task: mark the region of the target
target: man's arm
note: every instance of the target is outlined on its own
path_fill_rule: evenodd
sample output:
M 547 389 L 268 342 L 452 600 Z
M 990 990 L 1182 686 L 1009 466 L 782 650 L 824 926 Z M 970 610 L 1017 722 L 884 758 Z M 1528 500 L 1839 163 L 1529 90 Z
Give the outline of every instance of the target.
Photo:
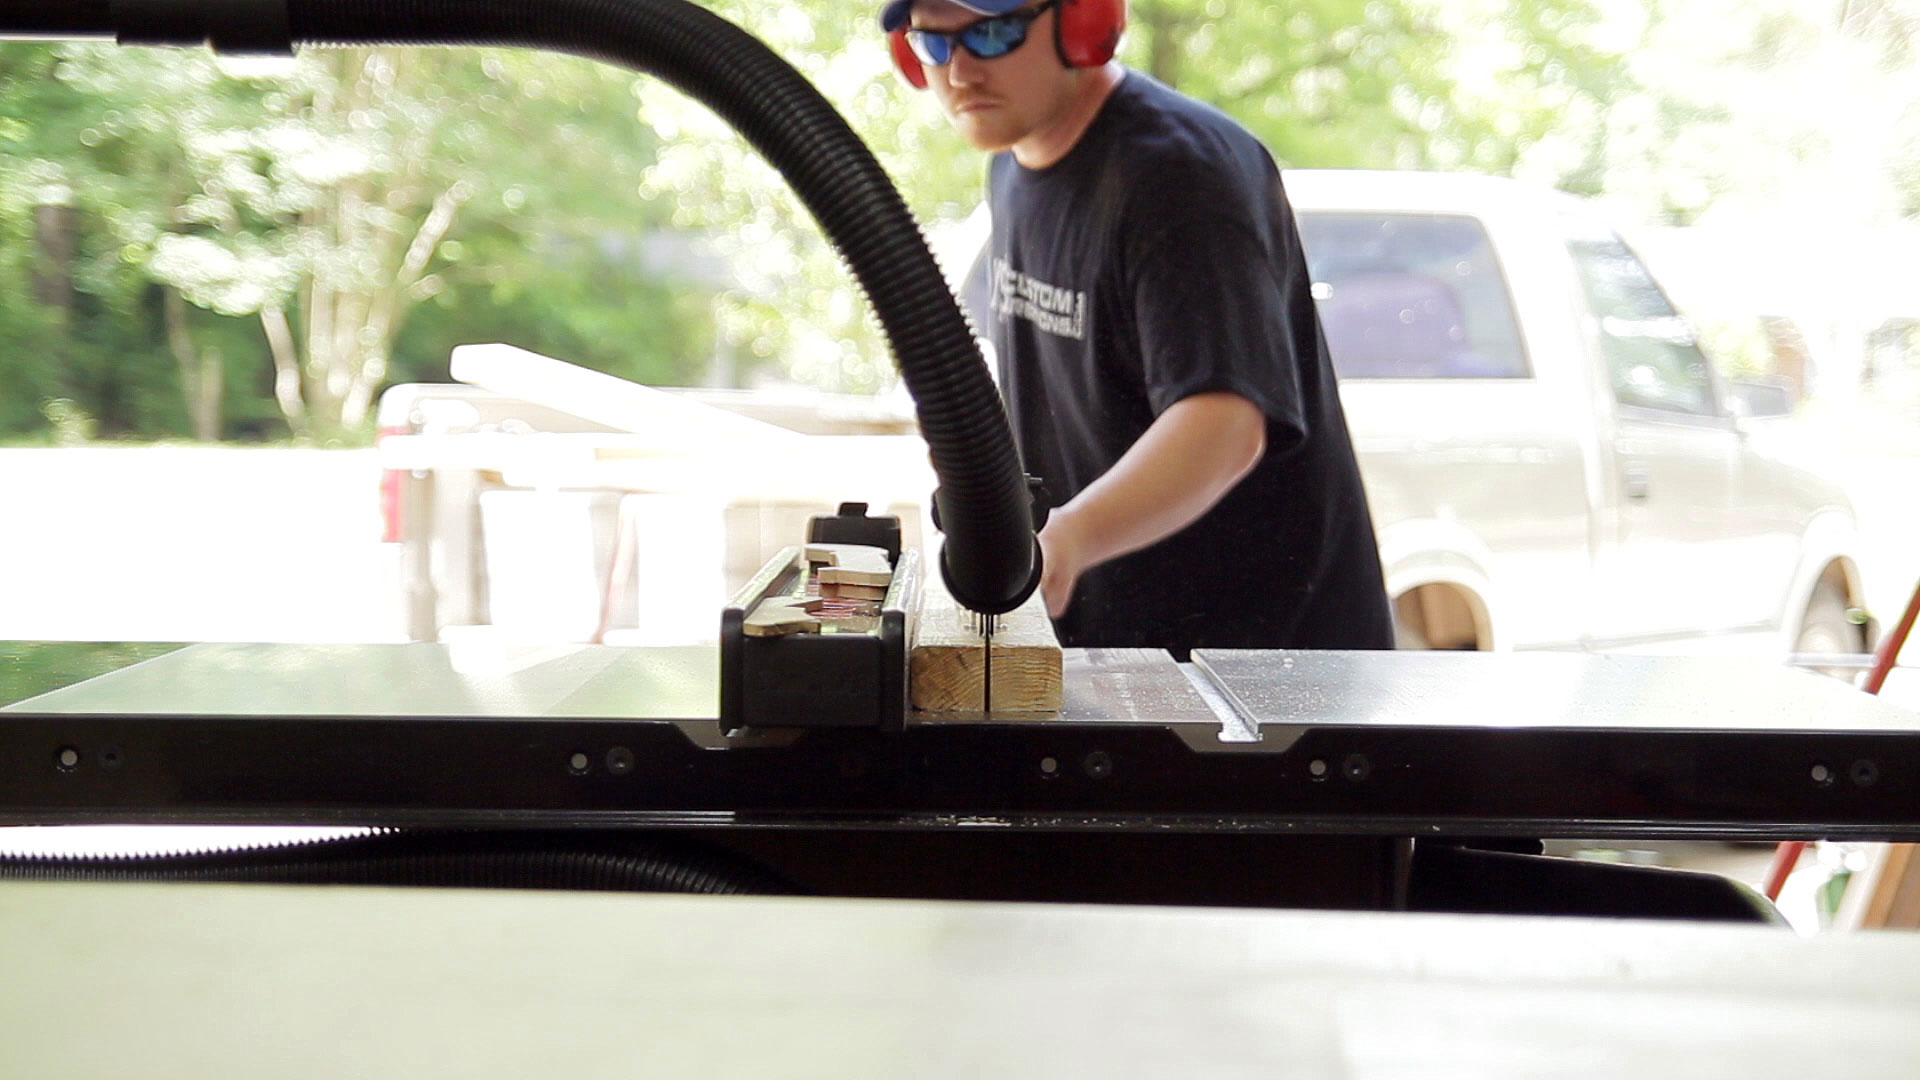
M 1228 392 L 1209 392 L 1186 397 L 1164 411 L 1112 468 L 1068 503 L 1054 511 L 1039 537 L 1044 563 L 1041 586 L 1050 616 L 1065 613 L 1079 575 L 1087 570 L 1177 533 L 1202 516 L 1255 466 L 1265 451 L 1266 419 L 1260 408 L 1244 397 Z

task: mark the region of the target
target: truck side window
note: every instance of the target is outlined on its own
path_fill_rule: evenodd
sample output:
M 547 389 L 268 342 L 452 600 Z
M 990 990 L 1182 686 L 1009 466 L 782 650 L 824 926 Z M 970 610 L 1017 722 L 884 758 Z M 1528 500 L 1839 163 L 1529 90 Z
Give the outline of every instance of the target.
M 1708 362 L 1698 346 L 1693 326 L 1677 313 L 1641 261 L 1615 234 L 1596 231 L 1576 234 L 1568 244 L 1597 326 L 1600 344 L 1616 400 L 1622 405 L 1704 416 L 1719 414 Z
M 1376 212 L 1302 212 L 1298 222 L 1322 324 L 1336 374 L 1344 378 L 1524 378 L 1531 374 L 1515 321 L 1506 285 L 1481 223 L 1467 216 Z

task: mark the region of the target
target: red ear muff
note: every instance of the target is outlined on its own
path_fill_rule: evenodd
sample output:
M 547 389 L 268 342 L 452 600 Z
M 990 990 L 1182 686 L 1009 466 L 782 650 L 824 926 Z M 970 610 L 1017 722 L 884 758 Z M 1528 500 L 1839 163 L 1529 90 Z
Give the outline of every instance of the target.
M 907 41 L 905 26 L 890 32 L 888 36 L 889 48 L 898 73 L 912 88 L 924 90 L 928 84 L 925 69 Z
M 1112 60 L 1125 26 L 1125 0 L 1061 0 L 1056 7 L 1055 48 L 1063 63 L 1070 67 L 1098 67 Z M 889 50 L 899 75 L 914 89 L 926 89 L 928 81 L 925 69 L 907 41 L 907 27 L 902 26 L 888 33 Z
M 1056 9 L 1056 47 L 1063 62 L 1070 67 L 1097 67 L 1106 63 L 1113 57 L 1125 25 L 1125 0 L 1062 0 Z

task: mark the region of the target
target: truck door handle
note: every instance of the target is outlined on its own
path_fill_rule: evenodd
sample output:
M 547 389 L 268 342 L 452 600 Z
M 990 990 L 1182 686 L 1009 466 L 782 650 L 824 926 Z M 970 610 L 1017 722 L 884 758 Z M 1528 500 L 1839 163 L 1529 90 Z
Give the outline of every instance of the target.
M 1648 495 L 1650 483 L 1650 472 L 1644 465 L 1630 465 L 1624 471 L 1624 487 L 1627 498 L 1635 500 L 1644 500 Z

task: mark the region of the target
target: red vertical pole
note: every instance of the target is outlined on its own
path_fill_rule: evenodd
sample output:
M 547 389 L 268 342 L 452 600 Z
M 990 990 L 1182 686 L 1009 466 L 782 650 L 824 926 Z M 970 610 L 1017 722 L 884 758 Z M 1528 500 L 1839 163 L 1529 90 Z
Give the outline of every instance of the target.
M 1917 583 L 1914 593 L 1898 625 L 1879 645 L 1874 663 L 1863 686 L 1865 693 L 1877 695 L 1885 682 L 1920 613 L 1920 583 Z M 1786 880 L 1796 865 L 1806 846 L 1805 841 L 1783 841 L 1777 847 L 1764 883 L 1764 892 L 1769 900 L 1777 900 Z

